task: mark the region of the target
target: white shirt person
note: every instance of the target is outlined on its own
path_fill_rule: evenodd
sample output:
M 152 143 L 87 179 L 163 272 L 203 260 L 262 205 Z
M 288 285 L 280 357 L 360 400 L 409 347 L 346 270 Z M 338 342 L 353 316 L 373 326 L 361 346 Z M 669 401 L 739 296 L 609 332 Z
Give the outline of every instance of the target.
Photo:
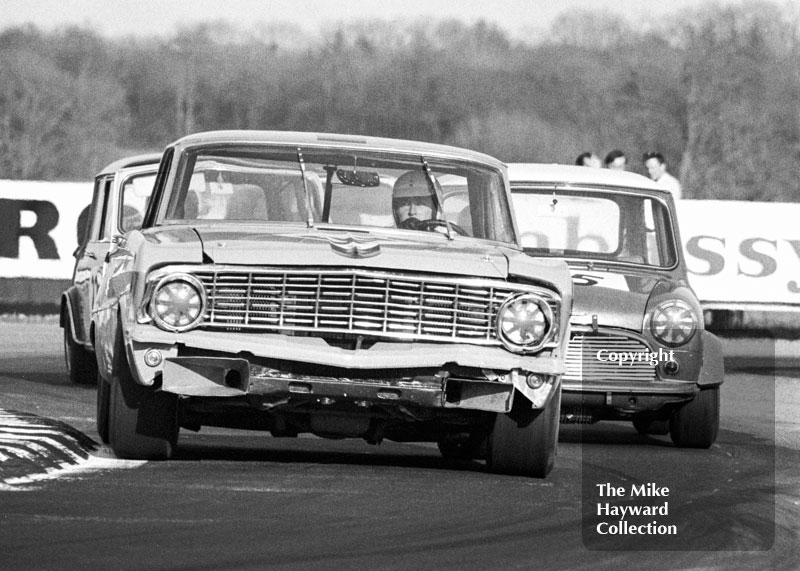
M 679 180 L 667 172 L 666 162 L 662 154 L 657 152 L 649 152 L 643 155 L 643 160 L 648 172 L 649 177 L 663 188 L 667 190 L 672 194 L 674 199 L 677 200 L 682 198 L 682 188 Z

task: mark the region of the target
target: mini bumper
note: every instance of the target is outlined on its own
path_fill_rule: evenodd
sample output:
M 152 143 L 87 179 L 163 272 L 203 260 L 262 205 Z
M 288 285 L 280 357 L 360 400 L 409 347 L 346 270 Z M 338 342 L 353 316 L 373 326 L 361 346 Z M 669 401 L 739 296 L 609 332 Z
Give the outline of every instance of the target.
M 647 412 L 655 412 L 667 405 L 691 400 L 699 390 L 696 383 L 691 381 L 655 381 L 648 383 L 605 382 L 601 384 L 596 382 L 581 384 L 571 383 L 562 387 L 562 416 L 572 414 L 580 416 L 586 413 L 582 411 L 595 411 L 588 416 L 603 410 L 613 411 L 624 416 Z

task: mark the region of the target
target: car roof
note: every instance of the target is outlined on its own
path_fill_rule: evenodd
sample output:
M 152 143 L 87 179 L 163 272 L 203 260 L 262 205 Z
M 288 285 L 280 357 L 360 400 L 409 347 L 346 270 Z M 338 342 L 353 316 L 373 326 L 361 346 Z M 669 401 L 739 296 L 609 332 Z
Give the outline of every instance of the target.
M 343 134 L 289 131 L 228 130 L 196 133 L 182 138 L 175 142 L 175 146 L 192 146 L 202 144 L 227 143 L 268 143 L 315 146 L 340 146 L 349 148 L 362 146 L 366 149 L 375 149 L 387 151 L 414 152 L 412 153 L 451 156 L 488 164 L 499 168 L 503 166 L 502 162 L 491 156 L 471 150 L 445 145 L 408 140 Z
M 148 165 L 153 164 L 158 165 L 161 159 L 162 153 L 150 153 L 148 154 L 143 154 L 126 157 L 113 162 L 108 165 L 99 172 L 97 176 L 112 174 L 124 168 L 128 168 Z
M 509 179 L 511 184 L 520 183 L 584 185 L 607 187 L 619 187 L 652 191 L 669 194 L 669 191 L 661 187 L 649 178 L 635 173 L 610 169 L 571 165 L 532 163 L 509 163 L 508 168 Z

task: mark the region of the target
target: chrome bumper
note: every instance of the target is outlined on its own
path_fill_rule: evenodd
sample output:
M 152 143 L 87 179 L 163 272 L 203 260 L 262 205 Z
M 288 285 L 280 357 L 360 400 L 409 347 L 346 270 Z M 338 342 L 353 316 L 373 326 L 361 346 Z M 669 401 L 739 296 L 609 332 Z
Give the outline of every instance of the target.
M 281 335 L 194 331 L 180 334 L 166 332 L 148 325 L 133 325 L 127 330 L 129 363 L 139 384 L 154 386 L 160 378 L 161 390 L 185 396 L 212 397 L 246 397 L 268 406 L 273 401 L 296 397 L 362 400 L 371 403 L 416 404 L 429 407 L 460 408 L 509 412 L 515 390 L 525 395 L 535 408 L 542 408 L 560 386 L 560 379 L 565 369 L 564 363 L 558 358 L 514 355 L 500 348 L 438 343 L 406 342 L 399 343 L 377 342 L 368 349 L 349 350 L 331 346 L 319 338 Z M 290 373 L 291 367 L 279 368 L 281 363 L 298 363 L 306 372 L 315 366 L 334 368 L 336 376 Z M 451 377 L 449 371 L 458 366 L 484 371 L 485 379 Z M 525 384 L 529 373 L 547 378 L 545 385 L 534 390 Z M 208 352 L 210 356 L 178 356 L 181 346 L 200 353 Z M 145 354 L 155 350 L 161 355 L 158 364 L 146 363 Z M 400 377 L 399 369 L 405 369 L 408 376 Z
M 502 371 L 518 370 L 522 372 L 561 376 L 565 371 L 565 364 L 558 358 L 515 355 L 501 348 L 456 344 L 412 342 L 378 342 L 368 349 L 350 350 L 330 346 L 320 338 L 261 333 L 257 334 L 198 331 L 177 334 L 167 332 L 148 325 L 132 325 L 128 331 L 127 337 L 132 341 L 132 348 L 137 368 L 145 366 L 140 357 L 149 347 L 157 347 L 167 353 L 164 357 L 177 356 L 177 345 L 200 350 L 227 353 L 233 356 L 246 353 L 259 357 L 356 370 L 382 369 L 403 367 L 412 368 L 440 367 L 448 364 Z M 161 371 L 156 367 L 150 369 L 153 374 Z

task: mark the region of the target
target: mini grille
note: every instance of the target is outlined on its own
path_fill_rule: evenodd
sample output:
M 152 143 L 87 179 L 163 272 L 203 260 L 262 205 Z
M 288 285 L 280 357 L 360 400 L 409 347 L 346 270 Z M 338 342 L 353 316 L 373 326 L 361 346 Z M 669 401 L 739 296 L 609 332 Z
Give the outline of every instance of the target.
M 571 338 L 567 349 L 566 362 L 567 371 L 562 380 L 567 381 L 653 381 L 655 377 L 655 368 L 644 356 L 651 353 L 650 349 L 641 341 L 624 336 L 575 334 Z M 598 359 L 598 353 L 602 350 L 606 351 L 600 357 L 607 359 L 609 353 L 623 353 L 643 356 L 632 362 L 621 363 L 614 361 Z
M 505 283 L 497 284 L 454 278 L 424 279 L 365 271 L 347 271 L 315 272 L 263 270 L 251 271 L 200 271 L 193 272 L 204 284 L 208 298 L 206 317 L 201 327 L 274 331 L 313 331 L 319 333 L 349 333 L 383 337 L 414 339 L 447 339 L 451 341 L 499 345 L 493 319 L 503 301 L 514 293 L 531 290 Z M 548 300 L 556 312 L 558 301 Z

